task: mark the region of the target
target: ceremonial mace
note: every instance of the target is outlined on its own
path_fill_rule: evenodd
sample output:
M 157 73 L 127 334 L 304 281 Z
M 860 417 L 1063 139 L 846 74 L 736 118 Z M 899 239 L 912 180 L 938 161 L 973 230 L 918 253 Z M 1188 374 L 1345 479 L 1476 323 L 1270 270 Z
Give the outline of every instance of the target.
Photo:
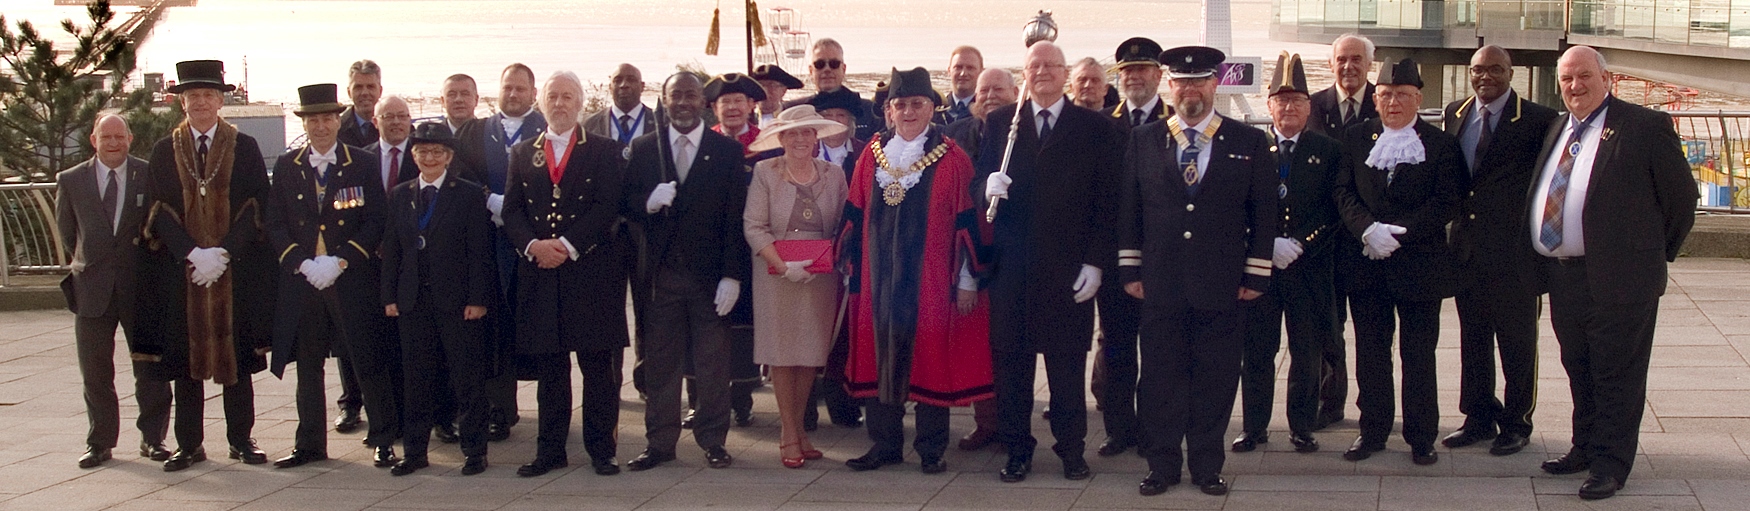
M 1029 47 L 1040 41 L 1055 41 L 1058 36 L 1057 26 L 1050 10 L 1042 10 L 1025 25 L 1023 31 L 1025 45 Z M 1019 122 L 1023 108 L 1030 99 L 1030 85 L 1024 79 L 1019 101 L 1017 102 L 998 173 L 1006 175 L 1010 165 L 1012 155 L 1018 135 Z M 992 197 L 985 216 L 988 222 L 994 222 L 1001 197 Z

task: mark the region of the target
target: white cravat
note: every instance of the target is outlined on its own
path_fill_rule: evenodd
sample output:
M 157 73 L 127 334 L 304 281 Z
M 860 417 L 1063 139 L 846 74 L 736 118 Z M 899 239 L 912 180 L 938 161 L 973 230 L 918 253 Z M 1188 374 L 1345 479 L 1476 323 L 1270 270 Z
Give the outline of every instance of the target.
M 576 129 L 575 127 L 563 133 L 556 134 L 550 131 L 545 132 L 543 136 L 553 150 L 554 165 L 560 161 L 564 161 L 565 156 L 569 148 L 571 137 Z
M 328 166 L 337 162 L 336 151 L 338 144 L 325 153 L 315 153 L 313 147 L 309 156 L 311 167 L 315 169 L 319 173 L 325 173 Z

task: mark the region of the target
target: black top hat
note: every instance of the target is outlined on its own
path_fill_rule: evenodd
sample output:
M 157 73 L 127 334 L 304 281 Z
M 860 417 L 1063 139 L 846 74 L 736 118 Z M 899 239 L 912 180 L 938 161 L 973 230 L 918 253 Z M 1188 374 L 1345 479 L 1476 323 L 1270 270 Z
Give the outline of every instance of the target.
M 1168 77 L 1174 79 L 1187 78 L 1200 78 L 1213 76 L 1225 58 L 1225 54 L 1217 49 L 1204 46 L 1179 46 L 1160 53 L 1159 59 L 1162 64 L 1168 67 Z
M 443 122 L 432 121 L 422 123 L 415 127 L 411 136 L 410 147 L 422 144 L 440 144 L 453 150 L 457 149 L 457 141 L 447 123 Z
M 1122 42 L 1116 51 L 1117 63 L 1111 68 L 1115 70 L 1131 66 L 1146 65 L 1158 67 L 1161 63 L 1160 57 L 1162 49 L 1158 43 L 1148 38 L 1142 37 L 1133 37 Z
M 754 68 L 753 72 L 750 76 L 755 80 L 769 80 L 776 81 L 784 85 L 788 89 L 799 89 L 803 87 L 803 83 L 799 79 L 788 73 L 781 66 L 770 64 L 763 64 Z
M 714 102 L 721 96 L 726 94 L 739 93 L 746 95 L 752 101 L 763 101 L 766 97 L 764 90 L 756 81 L 740 73 L 728 73 L 711 79 L 704 87 L 704 94 L 707 102 Z
M 338 102 L 338 85 L 331 83 L 302 86 L 298 90 L 300 104 L 294 111 L 294 115 L 302 116 L 331 113 L 338 113 L 344 111 L 346 107 Z
M 1376 85 L 1411 85 L 1419 89 L 1423 87 L 1424 83 L 1419 73 L 1418 64 L 1412 59 L 1406 58 L 1394 64 L 1384 66 L 1380 69 L 1376 81 Z
M 929 99 L 937 106 L 942 105 L 942 96 L 933 87 L 929 73 L 924 67 L 917 67 L 907 71 L 901 71 L 894 68 L 888 81 L 886 98 L 890 100 L 900 98 L 917 96 Z
M 1298 54 L 1290 54 L 1284 50 L 1279 56 L 1273 77 L 1269 85 L 1268 96 L 1274 96 L 1278 94 L 1298 92 L 1304 94 L 1310 94 L 1306 80 L 1304 67 Z
M 853 116 L 860 115 L 859 111 L 862 107 L 862 101 L 860 96 L 846 88 L 841 87 L 837 91 L 818 94 L 809 100 L 808 104 L 814 107 L 817 112 L 829 109 L 840 109 L 850 112 Z
M 224 62 L 217 60 L 180 61 L 176 65 L 178 82 L 167 90 L 171 93 L 180 93 L 186 90 L 198 88 L 208 88 L 226 92 L 235 91 L 235 86 L 224 83 Z

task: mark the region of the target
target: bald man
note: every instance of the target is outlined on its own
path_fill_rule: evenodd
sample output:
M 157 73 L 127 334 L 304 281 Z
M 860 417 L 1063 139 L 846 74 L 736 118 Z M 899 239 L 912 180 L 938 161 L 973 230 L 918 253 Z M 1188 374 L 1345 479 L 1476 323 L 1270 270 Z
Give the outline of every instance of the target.
M 583 128 L 589 133 L 617 140 L 623 145 L 629 145 L 632 139 L 655 131 L 656 120 L 654 112 L 642 103 L 642 95 L 645 89 L 641 71 L 633 65 L 621 63 L 609 78 L 612 104 L 610 108 L 591 115 L 584 119 Z
M 975 163 L 978 159 L 980 142 L 987 114 L 994 109 L 1014 104 L 1017 100 L 1019 90 L 1012 74 L 1005 69 L 990 68 L 979 73 L 973 101 L 969 108 L 969 116 L 949 124 L 944 129 L 945 134 L 956 141 L 972 158 Z

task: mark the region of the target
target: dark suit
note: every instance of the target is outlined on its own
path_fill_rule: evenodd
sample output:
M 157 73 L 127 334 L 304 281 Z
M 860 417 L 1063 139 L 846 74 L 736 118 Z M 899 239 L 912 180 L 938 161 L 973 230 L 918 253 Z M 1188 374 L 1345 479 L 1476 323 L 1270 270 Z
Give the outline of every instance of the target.
M 1486 146 L 1474 148 L 1475 158 L 1466 160 L 1470 185 L 1451 228 L 1450 243 L 1459 264 L 1460 287 L 1455 300 L 1459 315 L 1462 368 L 1460 410 L 1467 416 L 1461 430 L 1475 434 L 1511 433 L 1527 437 L 1532 431 L 1531 417 L 1536 399 L 1538 291 L 1534 279 L 1536 262 L 1527 237 L 1526 192 L 1537 172 L 1535 167 L 1542 137 L 1557 112 L 1508 92 L 1502 111 L 1495 120 Z M 1445 131 L 1465 144 L 1483 145 L 1476 96 L 1447 104 L 1444 114 Z M 1495 398 L 1495 349 L 1499 346 L 1504 384 L 1504 399 Z
M 1314 93 L 1309 97 L 1310 105 L 1307 128 L 1335 139 L 1341 140 L 1350 128 L 1379 117 L 1373 98 L 1376 86 L 1369 81 L 1361 92 L 1351 97 L 1359 102 L 1360 110 L 1352 115 L 1349 120 L 1344 120 L 1338 86 L 1334 84 L 1327 88 Z
M 585 118 L 582 122 L 582 126 L 586 132 L 619 141 L 618 128 L 610 125 L 618 124 L 620 120 L 612 118 L 613 109 L 603 109 Z M 626 113 L 632 117 L 636 130 L 621 143 L 628 146 L 632 139 L 656 131 L 657 120 L 655 112 L 641 103 L 635 111 Z
M 1693 223 L 1697 190 L 1669 115 L 1610 98 L 1604 103 L 1605 113 L 1582 210 L 1584 257 L 1562 261 L 1547 257 L 1540 269 L 1550 296 L 1550 314 L 1575 403 L 1571 456 L 1590 463 L 1591 473 L 1623 480 L 1631 473 L 1645 401 L 1646 380 L 1659 300 L 1667 285 L 1667 263 L 1675 259 Z M 1545 135 L 1535 176 L 1543 176 L 1547 161 L 1566 145 L 1569 131 L 1563 119 L 1557 119 Z M 1542 225 L 1543 212 L 1536 209 L 1539 180 L 1532 183 L 1528 217 L 1533 225 Z
M 1332 342 L 1326 345 L 1323 355 L 1324 360 L 1320 390 L 1320 418 L 1334 418 L 1343 416 L 1348 393 L 1347 347 L 1343 334 L 1344 324 L 1348 316 L 1346 282 L 1364 257 L 1360 255 L 1361 248 L 1358 239 L 1346 229 L 1339 229 L 1334 240 L 1334 280 L 1336 317 Z M 1360 104 L 1360 111 L 1344 121 L 1336 84 L 1311 95 L 1307 129 L 1327 136 L 1340 142 L 1346 140 L 1348 130 L 1370 119 L 1378 119 L 1378 114 L 1373 99 L 1376 86 L 1369 81 L 1355 98 Z
M 1039 140 L 1033 102 L 1000 108 L 988 113 L 980 154 L 977 177 L 970 186 L 981 211 L 989 205 L 983 193 L 988 176 L 998 170 L 1016 107 L 1024 110 L 1007 174 L 1013 181 L 993 223 L 991 292 L 991 333 L 999 422 L 998 440 L 1008 445 L 1011 458 L 1030 459 L 1036 442 L 1030 428 L 1037 354 L 1044 354 L 1051 397 L 1050 410 L 1055 452 L 1062 458 L 1080 460 L 1086 435 L 1085 370 L 1093 325 L 1093 301 L 1075 303 L 1073 286 L 1084 265 L 1103 269 L 1114 256 L 1115 200 L 1125 135 L 1099 113 L 1069 104 L 1067 96 L 1047 140 Z
M 964 103 L 957 102 L 952 92 L 942 93 L 942 106 L 937 106 L 931 123 L 941 126 L 947 126 L 968 118 L 974 118 L 971 111 L 971 106 L 976 97 L 967 97 Z
M 680 432 L 682 367 L 689 354 L 693 361 L 698 403 L 693 433 L 700 448 L 723 447 L 730 422 L 729 367 L 729 321 L 715 313 L 714 294 L 722 278 L 746 282 L 751 276 L 749 248 L 744 239 L 741 223 L 746 194 L 742 145 L 701 125 L 702 134 L 686 180 L 679 183 L 674 204 L 647 214 L 646 201 L 657 184 L 678 180 L 667 130 L 634 139 L 626 172 L 625 210 L 648 235 L 646 271 L 634 280 L 634 286 L 649 286 L 652 291 L 648 318 L 638 318 L 648 333 L 644 364 L 648 397 L 646 433 L 650 452 L 673 453 Z
M 1238 384 L 1244 334 L 1242 302 L 1236 296 L 1240 289 L 1269 290 L 1271 255 L 1277 211 L 1275 160 L 1267 134 L 1233 119 L 1217 117 L 1222 122 L 1210 136 L 1207 166 L 1193 189 L 1185 182 L 1179 157 L 1180 145 L 1165 122 L 1134 127 L 1125 159 L 1126 178 L 1122 187 L 1119 237 L 1120 283 L 1141 282 L 1146 297 L 1141 306 L 1141 366 L 1145 369 L 1137 386 L 1137 411 L 1145 438 L 1141 452 L 1154 472 L 1178 475 L 1185 461 L 1195 483 L 1219 477 L 1226 456 L 1222 444 Z
M 1139 108 L 1128 104 L 1126 100 L 1121 99 L 1118 103 L 1101 110 L 1101 114 L 1126 127 L 1133 127 L 1152 122 L 1163 121 L 1172 116 L 1173 110 L 1167 103 L 1166 98 L 1161 98 L 1150 111 L 1146 112 L 1140 120 L 1135 118 L 1133 109 Z
M 380 272 L 377 254 L 383 232 L 383 218 L 386 207 L 377 154 L 354 147 L 338 144 L 333 151 L 337 161 L 327 166 L 324 185 L 311 161 L 312 149 L 307 146 L 287 152 L 276 161 L 272 191 L 268 200 L 267 231 L 280 265 L 278 302 L 275 317 L 272 372 L 281 377 L 287 363 L 297 362 L 299 423 L 295 448 L 314 453 L 327 453 L 324 359 L 333 354 L 353 360 L 373 435 L 365 440 L 372 447 L 390 446 L 399 435 L 399 417 L 391 370 L 399 353 L 379 346 L 388 343 L 378 297 Z M 321 255 L 340 257 L 345 269 L 329 288 L 317 290 L 300 271 L 301 263 Z
M 1446 225 L 1455 216 L 1466 181 L 1463 158 L 1455 139 L 1424 121 L 1415 120 L 1414 129 L 1426 152 L 1424 163 L 1402 163 L 1390 172 L 1369 166 L 1365 161 L 1383 127 L 1377 119 L 1350 130 L 1345 145 L 1344 167 L 1338 171 L 1335 197 L 1342 224 L 1359 239 L 1372 223 L 1396 225 L 1407 230 L 1395 237 L 1402 246 L 1382 260 L 1362 258 L 1346 284 L 1356 331 L 1356 375 L 1361 437 L 1371 444 L 1386 441 L 1394 422 L 1392 349 L 1395 323 L 1403 372 L 1403 438 L 1414 448 L 1430 448 L 1438 432 L 1435 349 L 1438 340 L 1441 300 L 1454 294 L 1457 282 L 1453 258 L 1446 241 Z
M 392 366 L 383 368 L 395 381 L 388 387 L 397 397 L 401 394 L 400 373 L 399 335 L 396 330 L 395 320 L 385 317 L 380 319 L 379 331 L 383 333 L 380 338 L 366 341 L 387 352 L 382 361 Z M 396 166 L 392 173 L 381 170 L 384 164 L 380 163 L 378 181 L 386 195 L 390 187 L 416 177 L 419 171 L 415 158 L 411 153 L 412 143 L 408 140 L 403 142 L 403 147 L 393 148 L 400 153 L 387 164 Z M 335 403 L 344 410 L 349 409 L 356 413 L 363 404 L 358 376 L 354 370 L 352 360 L 345 357 L 337 357 L 337 370 L 342 390 Z M 380 141 L 362 149 L 378 153 L 380 162 L 393 151 L 384 149 Z M 395 403 L 402 402 L 396 397 Z
M 1273 236 L 1298 241 L 1304 252 L 1286 268 L 1274 269 L 1270 289 L 1261 297 L 1248 303 L 1245 351 L 1242 380 L 1243 432 L 1265 436 L 1274 402 L 1275 359 L 1282 343 L 1283 326 L 1286 319 L 1290 360 L 1285 409 L 1290 432 L 1308 434 L 1315 428 L 1324 348 L 1334 342 L 1333 277 L 1334 234 L 1341 229 L 1332 192 L 1341 163 L 1342 147 L 1336 140 L 1304 129 L 1297 137 L 1290 152 L 1273 131 L 1269 131 L 1277 160 L 1277 183 L 1286 189 L 1277 189 L 1279 210 L 1268 228 Z
M 56 220 L 63 248 L 72 254 L 72 272 L 64 280 L 68 306 L 75 314 L 75 341 L 89 425 L 86 445 L 109 450 L 117 446 L 120 424 L 119 398 L 114 386 L 115 335 L 118 325 L 129 338 L 134 336 L 133 312 L 137 266 L 134 245 L 147 211 L 147 161 L 129 156 L 123 165 L 117 191 L 106 191 L 108 175 L 94 157 L 56 175 Z M 146 444 L 161 445 L 167 432 L 171 396 L 169 383 L 135 378 L 135 393 L 141 408 L 137 425 Z M 108 210 L 105 199 L 114 200 L 115 210 Z
M 1095 331 L 1098 349 L 1090 386 L 1096 397 L 1110 443 L 1120 446 L 1136 444 L 1141 438 L 1135 402 L 1138 376 L 1138 357 L 1137 350 L 1141 301 L 1127 294 L 1117 282 L 1112 285 L 1103 285 L 1096 297 L 1098 326 Z M 1163 98 L 1137 122 L 1121 98 L 1117 103 L 1099 112 L 1127 134 L 1136 126 L 1166 119 L 1171 115 L 1171 109 Z M 1110 259 L 1108 266 L 1102 268 L 1105 275 L 1118 276 L 1117 259 Z
M 464 456 L 486 455 L 485 415 L 488 411 L 482 382 L 490 368 L 482 320 L 464 320 L 463 309 L 467 306 L 491 307 L 497 304 L 497 284 L 491 256 L 490 224 L 484 187 L 448 174 L 435 195 L 429 215 L 419 200 L 421 180 L 396 185 L 387 201 L 379 298 L 383 305 L 397 305 L 406 408 L 404 446 L 408 459 L 424 459 L 431 434 L 434 403 L 441 388 L 452 391 Z M 447 386 L 436 380 L 447 374 Z
M 628 344 L 625 313 L 626 277 L 612 230 L 620 211 L 624 160 L 619 143 L 573 128 L 574 141 L 561 160 L 554 160 L 553 142 L 539 136 L 517 145 L 512 152 L 503 213 L 505 235 L 523 257 L 516 264 L 516 353 L 535 363 L 539 424 L 537 460 L 564 460 L 572 406 L 570 357 L 574 351 L 583 378 L 583 439 L 592 460 L 613 459 L 617 449 L 613 433 L 618 417 L 619 352 Z M 575 257 L 552 269 L 541 269 L 527 251 L 532 242 L 555 239 L 567 241 Z M 552 182 L 549 166 L 564 164 L 559 183 Z
M 613 109 L 605 109 L 584 119 L 582 126 L 586 132 L 618 141 L 624 146 L 629 146 L 632 139 L 655 131 L 657 123 L 655 112 L 640 103 L 636 110 L 628 113 L 633 119 L 630 123 L 635 127 L 632 133 L 619 133 L 618 120 L 613 118 Z M 617 241 L 620 245 L 623 268 L 627 276 L 636 273 L 639 262 L 639 255 L 645 242 L 645 233 L 635 228 L 636 224 L 625 221 L 623 214 L 615 232 Z M 634 347 L 633 386 L 639 392 L 645 392 L 641 350 L 644 334 L 641 322 L 634 319 Z M 650 289 L 631 285 L 628 292 L 632 303 L 634 318 L 647 313 Z
M 374 112 L 362 112 L 362 121 L 354 106 L 348 106 L 340 115 L 341 124 L 337 135 L 339 143 L 359 148 L 370 147 L 380 139 L 380 134 L 374 123 Z
M 978 155 L 985 124 L 983 120 L 976 117 L 968 116 L 968 117 L 960 119 L 941 128 L 943 134 L 952 139 L 961 147 L 965 149 L 976 166 Z M 847 162 L 854 164 L 854 161 L 847 158 Z

